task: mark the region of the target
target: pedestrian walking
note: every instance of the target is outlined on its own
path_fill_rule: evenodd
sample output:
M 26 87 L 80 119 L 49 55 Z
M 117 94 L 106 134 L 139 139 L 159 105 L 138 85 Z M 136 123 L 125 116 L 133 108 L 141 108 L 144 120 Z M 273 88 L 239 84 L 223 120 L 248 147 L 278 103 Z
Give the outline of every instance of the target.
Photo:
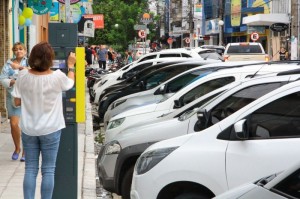
M 6 90 L 6 106 L 9 120 L 10 120 L 11 133 L 15 147 L 14 151 L 12 155 L 12 160 L 18 160 L 22 150 L 22 155 L 20 161 L 25 162 L 24 150 L 21 149 L 21 130 L 19 125 L 21 110 L 19 107 L 14 107 L 12 101 L 13 99 L 11 93 L 15 84 L 19 71 L 23 67 L 27 67 L 27 56 L 26 58 L 27 51 L 26 47 L 22 42 L 17 42 L 13 45 L 12 49 L 14 56 L 13 58 L 8 60 L 3 67 L 0 76 L 1 83 Z
M 108 52 L 104 45 L 102 45 L 101 44 L 100 49 L 98 52 L 98 58 L 99 68 L 102 68 L 104 71 L 106 68 L 106 64 L 108 57 Z
M 133 59 L 132 52 L 128 52 L 128 56 L 127 61 L 128 64 L 133 62 Z
M 289 54 L 287 50 L 283 47 L 282 46 L 279 52 L 280 61 L 281 60 L 288 60 Z
M 91 46 L 86 46 L 85 49 L 85 59 L 88 67 L 89 67 L 93 64 L 92 59 L 92 51 L 90 47 Z
M 22 140 L 25 151 L 26 158 L 25 165 L 25 173 L 23 183 L 23 189 L 24 199 L 35 199 L 36 179 L 39 168 L 39 161 L 40 153 L 42 158 L 41 165 L 42 178 L 41 189 L 41 199 L 52 199 L 54 184 L 54 176 L 57 156 L 61 134 L 61 129 L 65 128 L 65 124 L 62 105 L 62 93 L 72 88 L 74 84 L 74 65 L 76 61 L 75 53 L 71 52 L 67 60 L 68 71 L 67 75 L 59 70 L 52 71 L 53 61 L 55 55 L 53 50 L 49 43 L 45 42 L 40 42 L 33 47 L 29 57 L 28 62 L 31 68 L 29 70 L 25 69 L 19 71 L 19 76 L 12 93 L 14 100 L 15 106 L 21 106 L 21 120 Z

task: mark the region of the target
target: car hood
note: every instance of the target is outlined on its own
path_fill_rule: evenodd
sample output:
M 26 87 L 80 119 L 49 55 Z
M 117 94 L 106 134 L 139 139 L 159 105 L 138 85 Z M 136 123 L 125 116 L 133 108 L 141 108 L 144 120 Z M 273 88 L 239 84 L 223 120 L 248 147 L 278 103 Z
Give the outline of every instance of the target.
M 130 109 L 115 116 L 110 119 L 110 121 L 112 121 L 120 118 L 127 117 L 135 115 L 144 114 L 144 113 L 153 112 L 157 106 L 157 103 L 150 103 L 152 104 L 143 105 L 139 107 L 131 109 Z
M 238 187 L 230 190 L 213 198 L 214 199 L 237 199 L 239 198 L 246 193 L 258 187 L 256 186 L 258 185 L 256 185 L 252 183 L 247 183 L 249 184 L 245 184 Z

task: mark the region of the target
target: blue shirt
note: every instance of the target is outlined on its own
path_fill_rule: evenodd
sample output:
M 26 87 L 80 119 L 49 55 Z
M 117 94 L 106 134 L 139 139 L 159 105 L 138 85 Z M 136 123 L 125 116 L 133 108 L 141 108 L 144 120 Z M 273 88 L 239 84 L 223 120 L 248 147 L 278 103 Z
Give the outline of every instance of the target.
M 100 61 L 106 61 L 106 58 L 108 53 L 107 49 L 104 48 L 104 49 L 99 50 L 98 52 L 98 56 Z
M 19 71 L 18 69 L 13 69 L 9 63 L 15 59 L 9 59 L 5 64 L 2 69 L 0 76 L 0 81 L 3 86 L 4 86 L 8 93 L 11 93 L 13 87 L 10 86 L 10 83 L 12 79 L 16 79 Z M 28 65 L 26 57 L 23 57 L 20 63 L 21 66 L 26 66 Z

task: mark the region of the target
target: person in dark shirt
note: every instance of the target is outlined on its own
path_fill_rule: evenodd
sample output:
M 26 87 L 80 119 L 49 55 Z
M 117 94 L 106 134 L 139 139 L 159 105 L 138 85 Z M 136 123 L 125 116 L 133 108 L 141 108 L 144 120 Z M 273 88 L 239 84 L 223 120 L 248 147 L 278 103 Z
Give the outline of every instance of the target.
M 86 46 L 85 49 L 85 59 L 88 67 L 90 67 L 90 66 L 92 63 L 92 51 L 89 46 Z

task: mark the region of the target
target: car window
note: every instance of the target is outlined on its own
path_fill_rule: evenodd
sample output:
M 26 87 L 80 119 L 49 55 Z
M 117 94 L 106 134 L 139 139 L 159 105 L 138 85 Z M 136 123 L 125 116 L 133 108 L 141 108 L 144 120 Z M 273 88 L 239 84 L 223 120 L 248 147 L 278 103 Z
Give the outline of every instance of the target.
M 235 81 L 235 77 L 231 76 L 227 77 L 224 77 L 212 80 L 211 80 L 200 85 L 191 90 L 181 97 L 184 105 L 189 103 L 198 98 L 210 92 L 226 85 L 230 83 Z
M 195 71 L 182 75 L 171 81 L 166 85 L 166 91 L 167 93 L 171 93 L 176 92 L 190 83 L 193 82 L 194 79 L 198 79 L 198 77 L 204 77 L 203 74 L 208 74 L 206 73 L 212 69 L 201 69 L 203 70 L 199 70 Z
M 184 57 L 188 57 L 189 58 L 193 56 L 190 55 L 185 53 L 181 53 L 181 56 Z
M 276 100 L 261 108 L 252 113 L 249 117 L 249 133 L 251 138 L 279 138 L 300 137 L 300 92 L 294 93 Z
M 180 53 L 172 53 L 168 54 L 160 54 L 159 58 L 160 57 L 161 58 L 174 57 L 181 57 Z
M 204 59 L 208 59 L 221 60 L 223 59 L 222 56 L 215 51 L 203 51 L 205 52 L 200 52 L 198 53 L 200 56 L 201 57 Z
M 292 198 L 292 197 L 296 198 L 300 198 L 300 169 L 297 170 L 289 176 L 283 180 L 271 189 L 271 191 L 275 192 L 285 197 L 289 196 L 291 196 L 287 198 Z
M 152 55 L 150 56 L 148 56 L 143 58 L 138 62 L 140 62 L 147 60 L 154 59 L 158 56 L 156 55 Z
M 152 76 L 152 77 L 147 79 L 144 83 L 145 83 L 145 87 L 147 87 L 144 89 L 148 90 L 155 87 L 161 83 L 162 83 L 161 81 L 167 76 L 167 72 L 160 72 L 162 73 L 158 73 Z
M 153 64 L 153 62 L 151 62 L 147 63 L 141 64 L 135 67 L 124 73 L 123 77 L 126 78 L 128 78 L 132 76 L 145 68 L 149 66 L 152 66 Z
M 272 83 L 255 85 L 245 88 L 233 94 L 225 99 L 216 106 L 211 110 L 211 114 L 213 119 L 212 123 L 214 124 L 222 120 L 228 116 L 242 108 L 265 94 L 275 89 L 279 88 L 282 84 L 281 82 L 275 82 L 277 83 Z
M 262 48 L 258 45 L 230 45 L 228 48 L 227 53 L 230 54 L 237 54 L 242 53 L 240 54 L 249 53 L 263 53 L 262 50 Z
M 162 83 L 179 74 L 186 70 L 186 67 L 172 67 L 165 70 L 158 71 L 157 74 L 153 75 L 155 76 L 151 75 L 147 77 L 142 81 L 144 81 L 145 89 L 147 90 L 155 87 Z

